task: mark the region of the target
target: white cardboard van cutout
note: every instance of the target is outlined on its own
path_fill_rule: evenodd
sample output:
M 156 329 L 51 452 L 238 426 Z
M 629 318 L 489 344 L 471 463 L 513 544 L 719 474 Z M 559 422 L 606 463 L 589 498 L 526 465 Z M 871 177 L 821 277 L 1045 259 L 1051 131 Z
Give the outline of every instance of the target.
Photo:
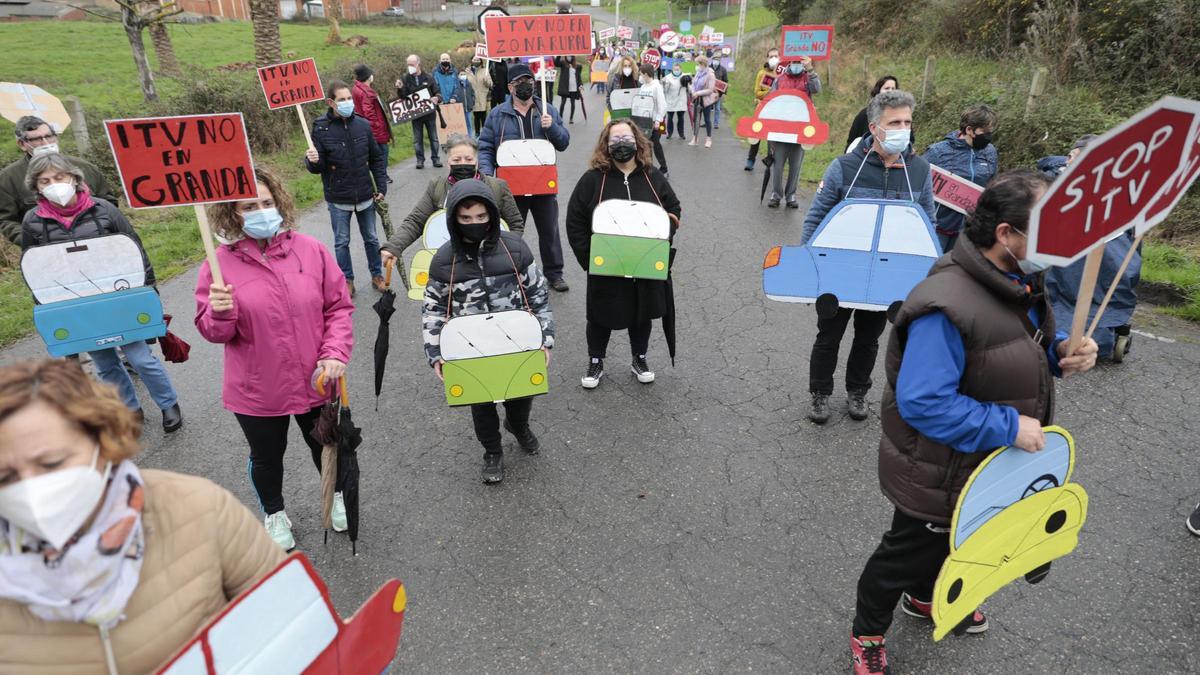
M 22 274 L 38 302 L 42 305 L 145 286 L 144 268 L 140 250 L 132 238 L 122 233 L 72 242 L 61 242 L 27 249 L 21 259 Z
M 670 222 L 668 213 L 661 206 L 649 202 L 618 200 L 604 200 L 594 209 L 592 220 L 592 234 L 618 235 L 665 240 L 669 238 Z
M 440 338 L 440 346 L 443 359 L 451 361 L 509 354 L 537 350 L 543 347 L 543 336 L 540 323 L 535 316 L 524 310 L 508 310 L 496 312 L 455 317 L 444 325 Z

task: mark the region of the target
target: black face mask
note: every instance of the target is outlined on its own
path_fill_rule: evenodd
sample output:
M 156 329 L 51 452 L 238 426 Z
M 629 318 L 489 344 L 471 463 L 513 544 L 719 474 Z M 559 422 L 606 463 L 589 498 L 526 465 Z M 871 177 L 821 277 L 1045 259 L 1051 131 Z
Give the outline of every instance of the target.
M 637 152 L 636 142 L 632 141 L 621 141 L 609 146 L 609 152 L 612 158 L 619 162 L 625 162 L 633 158 Z
M 975 136 L 972 142 L 972 149 L 979 151 L 983 150 L 992 142 L 993 134 L 991 131 L 986 133 L 980 133 Z
M 461 180 L 473 178 L 477 172 L 477 166 L 474 164 L 451 164 L 449 175 L 457 180 Z
M 445 72 L 449 72 L 450 69 L 452 64 L 449 62 L 441 62 L 440 66 L 444 73 Z
M 514 93 L 517 98 L 522 101 L 528 101 L 533 97 L 534 87 L 532 82 L 520 82 L 514 86 Z
M 471 244 L 477 244 L 485 239 L 490 229 L 490 223 L 471 223 L 467 224 L 459 223 L 458 227 L 460 235 L 465 242 Z

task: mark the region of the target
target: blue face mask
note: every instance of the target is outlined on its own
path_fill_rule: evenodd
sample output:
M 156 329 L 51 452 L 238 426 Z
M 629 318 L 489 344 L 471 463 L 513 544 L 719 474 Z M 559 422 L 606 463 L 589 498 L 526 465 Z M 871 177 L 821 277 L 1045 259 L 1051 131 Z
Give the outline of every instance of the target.
M 900 129 L 896 130 L 885 130 L 885 138 L 879 142 L 884 151 L 890 154 L 900 154 L 907 148 L 910 142 L 911 131 L 907 129 Z
M 788 65 L 788 72 L 793 75 L 800 75 L 804 71 L 804 67 L 802 63 L 796 62 Z
M 277 234 L 282 223 L 282 218 L 275 207 L 242 213 L 243 223 L 243 231 L 247 237 L 257 240 L 268 240 Z
M 345 118 L 348 118 L 352 116 L 354 112 L 354 104 L 352 100 L 348 101 L 340 101 L 336 103 L 336 109 L 339 115 Z

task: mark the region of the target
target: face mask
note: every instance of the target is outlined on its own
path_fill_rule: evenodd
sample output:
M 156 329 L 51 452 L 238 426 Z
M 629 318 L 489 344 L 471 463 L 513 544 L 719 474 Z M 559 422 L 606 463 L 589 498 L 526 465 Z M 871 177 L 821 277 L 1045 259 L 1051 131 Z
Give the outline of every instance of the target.
M 799 63 L 792 63 L 788 65 L 788 72 L 793 75 L 799 75 L 803 72 L 804 68 L 803 64 Z
M 980 151 L 986 148 L 992 142 L 992 132 L 988 132 L 986 133 L 982 133 L 976 134 L 971 144 L 973 150 Z
M 74 183 L 52 183 L 41 190 L 42 196 L 54 203 L 60 206 L 66 206 L 76 192 Z
M 60 550 L 90 516 L 102 497 L 111 468 L 111 462 L 107 463 L 103 477 L 94 468 L 99 452 L 98 444 L 88 465 L 65 468 L 24 480 L 0 489 L 0 517 L 22 530 L 47 542 L 56 550 Z
M 451 66 L 451 62 L 447 61 L 443 61 L 440 65 L 443 70 L 448 72 L 450 70 Z
M 677 77 L 681 76 L 682 71 L 679 69 L 672 69 L 672 74 Z
M 336 103 L 336 109 L 338 114 L 344 118 L 348 118 L 352 116 L 354 112 L 354 104 L 352 100 L 348 101 L 340 101 Z
M 1026 276 L 1033 276 L 1043 271 L 1048 267 L 1044 264 L 1035 262 L 1027 259 L 1025 260 L 1018 259 L 1006 245 L 1005 247 L 1006 252 L 1013 258 L 1022 274 Z M 1011 231 L 1020 235 L 1024 238 L 1028 238 L 1026 234 L 1012 227 Z
M 413 75 L 417 74 L 418 70 L 416 66 L 409 65 L 408 67 L 407 65 L 407 72 L 411 75 Z
M 257 210 L 242 213 L 243 223 L 243 231 L 246 236 L 258 240 L 267 240 L 276 235 L 282 223 L 282 218 L 275 207 Z
M 636 153 L 636 141 L 621 141 L 609 146 L 609 152 L 613 159 L 619 162 L 625 162 L 633 158 Z
M 478 243 L 483 241 L 486 237 L 490 229 L 490 223 L 469 223 L 467 224 L 459 223 L 459 232 L 464 241 L 468 243 Z
M 897 130 L 886 130 L 884 139 L 880 143 L 884 151 L 890 154 L 898 154 L 904 151 L 908 147 L 910 140 L 910 130 L 906 129 L 901 129 Z
M 461 74 L 460 73 L 459 78 L 460 81 L 465 83 L 467 81 L 467 77 L 465 74 Z
M 477 168 L 476 164 L 451 164 L 449 175 L 457 180 L 461 180 L 473 178 L 477 172 Z
M 59 147 L 57 143 L 49 143 L 41 146 L 34 147 L 31 153 L 32 158 L 40 155 L 59 152 Z
M 779 63 L 779 57 L 770 57 L 767 61 L 769 68 L 773 69 L 777 67 Z
M 627 77 L 631 76 L 632 72 L 631 68 L 626 67 L 622 69 L 622 71 L 623 75 Z
M 532 97 L 534 88 L 532 82 L 521 82 L 514 86 L 514 93 L 517 98 L 522 101 L 529 101 Z

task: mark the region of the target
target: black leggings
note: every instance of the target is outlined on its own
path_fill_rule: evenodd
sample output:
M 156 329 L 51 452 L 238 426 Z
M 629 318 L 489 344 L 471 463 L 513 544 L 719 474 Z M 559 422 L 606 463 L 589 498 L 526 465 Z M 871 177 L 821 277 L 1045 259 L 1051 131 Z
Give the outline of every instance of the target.
M 570 100 L 570 115 L 567 121 L 573 121 L 575 110 L 576 99 L 578 98 L 578 94 L 569 94 L 567 95 L 561 95 L 559 107 L 560 117 L 567 117 L 566 112 L 566 102 Z
M 656 124 L 651 134 L 651 141 L 654 154 L 658 161 L 659 167 L 662 172 L 667 173 L 668 169 L 664 151 L 661 142 L 661 135 Z
M 593 322 L 588 321 L 586 327 L 586 338 L 590 358 L 605 359 L 608 344 L 613 330 L 599 326 Z M 643 356 L 647 353 L 652 324 L 649 319 L 639 324 L 632 325 L 628 328 L 631 352 L 633 356 Z
M 263 510 L 268 515 L 284 510 L 284 500 L 282 494 L 282 485 L 284 469 L 283 460 L 287 444 L 289 425 L 289 415 L 262 417 L 234 413 L 250 446 L 249 474 Z M 310 435 L 322 408 L 318 407 L 294 416 L 303 438 L 311 451 L 313 462 L 320 471 L 322 446 Z
M 685 132 L 685 121 L 686 111 L 667 112 L 667 136 L 668 140 L 677 130 L 679 138 L 685 139 L 684 130 Z
M 486 120 L 487 115 L 487 111 L 472 111 L 473 119 L 473 124 L 476 137 L 481 133 L 481 130 Z

